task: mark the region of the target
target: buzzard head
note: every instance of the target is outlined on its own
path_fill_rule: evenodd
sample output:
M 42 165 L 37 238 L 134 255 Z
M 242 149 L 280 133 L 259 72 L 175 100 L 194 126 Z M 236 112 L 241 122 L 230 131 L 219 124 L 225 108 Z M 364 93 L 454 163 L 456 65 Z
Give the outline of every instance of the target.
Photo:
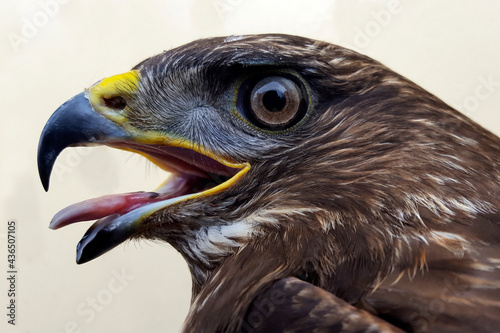
M 389 275 L 424 269 L 433 250 L 445 254 L 439 257 L 461 258 L 475 246 L 498 243 L 497 209 L 500 153 L 498 139 L 418 86 L 370 58 L 341 47 L 300 37 L 281 35 L 258 35 L 199 40 L 147 59 L 126 73 L 104 79 L 63 104 L 49 119 L 41 136 L 37 161 L 42 182 L 48 190 L 50 172 L 58 154 L 68 146 L 103 145 L 138 153 L 171 174 L 155 191 L 111 195 L 74 204 L 56 214 L 50 225 L 53 230 L 79 221 L 96 220 L 77 246 L 77 263 L 88 262 L 130 238 L 167 241 L 185 257 L 193 277 L 193 308 L 186 324 L 189 329 L 237 329 L 252 299 L 274 280 L 293 276 L 326 290 L 352 304 L 374 291 Z M 208 320 L 216 312 L 220 320 Z

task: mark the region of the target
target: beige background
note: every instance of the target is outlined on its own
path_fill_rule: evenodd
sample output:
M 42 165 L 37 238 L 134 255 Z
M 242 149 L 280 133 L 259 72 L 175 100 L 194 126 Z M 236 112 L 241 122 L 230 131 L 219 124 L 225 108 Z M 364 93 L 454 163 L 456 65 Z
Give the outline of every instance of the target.
M 180 1 L 59 0 L 1 0 L 0 5 L 0 175 L 1 179 L 0 202 L 0 332 L 177 332 L 189 308 L 190 278 L 183 259 L 167 244 L 130 242 L 89 263 L 80 266 L 75 264 L 75 246 L 90 224 L 84 223 L 55 231 L 47 229 L 50 219 L 58 210 L 72 203 L 105 194 L 154 189 L 165 177 L 164 173 L 139 157 L 104 148 L 67 150 L 59 157 L 52 179 L 50 192 L 44 192 L 38 178 L 36 167 L 37 140 L 44 124 L 53 111 L 67 99 L 102 78 L 126 71 L 144 58 L 201 37 L 248 33 L 280 32 L 303 35 L 354 48 L 377 59 L 421 85 L 496 133 L 500 133 L 500 2 L 496 0 L 470 1 L 408 1 L 366 1 L 340 0 L 336 1 L 202 0 Z M 6 324 L 7 286 L 6 238 L 7 220 L 16 219 L 18 227 L 18 273 L 17 323 L 15 327 Z M 116 276 L 124 273 L 127 277 L 117 281 Z

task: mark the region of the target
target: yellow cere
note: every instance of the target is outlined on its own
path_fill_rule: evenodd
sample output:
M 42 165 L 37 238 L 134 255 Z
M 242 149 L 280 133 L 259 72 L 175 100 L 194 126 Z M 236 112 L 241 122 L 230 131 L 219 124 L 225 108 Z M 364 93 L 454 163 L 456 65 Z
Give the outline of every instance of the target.
M 193 194 L 184 199 L 185 200 L 206 196 L 220 192 L 228 188 L 242 177 L 250 168 L 250 164 L 246 163 L 235 163 L 232 161 L 226 160 L 214 155 L 211 151 L 186 139 L 170 137 L 168 134 L 151 131 L 141 131 L 127 125 L 127 120 L 126 115 L 121 112 L 107 107 L 104 100 L 116 97 L 121 93 L 130 94 L 134 94 L 137 90 L 139 84 L 140 76 L 139 71 L 132 71 L 106 78 L 98 82 L 87 91 L 87 97 L 93 109 L 107 118 L 122 126 L 137 143 L 159 145 L 165 145 L 189 149 L 209 157 L 228 167 L 240 169 L 238 173 L 227 181 L 217 186 L 202 192 Z M 116 146 L 115 148 L 133 152 L 142 155 L 156 164 L 160 163 L 148 155 L 129 147 Z
M 134 70 L 122 74 L 111 76 L 100 81 L 90 88 L 88 89 L 87 96 L 94 110 L 100 113 L 115 122 L 121 124 L 125 122 L 126 118 L 120 113 L 105 106 L 104 99 L 109 99 L 115 97 L 124 92 L 132 94 L 136 92 L 139 84 L 140 76 L 138 71 Z

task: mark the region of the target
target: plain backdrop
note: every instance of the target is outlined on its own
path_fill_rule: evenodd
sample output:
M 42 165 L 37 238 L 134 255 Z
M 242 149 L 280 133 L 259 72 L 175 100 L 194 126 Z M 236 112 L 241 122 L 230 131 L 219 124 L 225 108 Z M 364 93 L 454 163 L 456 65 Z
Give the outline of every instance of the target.
M 191 281 L 187 267 L 180 255 L 167 244 L 147 242 L 128 242 L 97 259 L 83 265 L 75 264 L 75 247 L 91 223 L 82 223 L 55 231 L 47 229 L 50 219 L 59 210 L 75 202 L 107 194 L 153 189 L 166 177 L 165 173 L 140 157 L 107 148 L 65 150 L 58 158 L 48 193 L 44 192 L 37 174 L 36 153 L 39 135 L 47 119 L 60 104 L 102 78 L 124 72 L 145 58 L 199 38 L 226 35 L 277 32 L 301 35 L 331 42 L 355 49 L 376 59 L 409 78 L 496 133 L 500 133 L 500 2 L 496 0 L 468 1 L 463 0 L 375 1 L 334 0 L 326 1 L 213 0 L 167 1 L 71 0 L 1 0 L 0 5 L 0 308 L 0 332 L 178 332 L 189 307 Z M 17 326 L 7 325 L 7 223 L 10 219 L 17 222 Z

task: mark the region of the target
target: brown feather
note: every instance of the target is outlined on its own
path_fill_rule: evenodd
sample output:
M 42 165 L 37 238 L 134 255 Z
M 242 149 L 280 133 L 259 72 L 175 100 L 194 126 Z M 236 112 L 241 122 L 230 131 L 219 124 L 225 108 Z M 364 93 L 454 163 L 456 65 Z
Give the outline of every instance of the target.
M 234 332 L 239 330 L 262 299 L 276 288 L 285 292 L 288 301 L 262 327 L 272 329 L 314 328 L 350 331 L 370 329 L 370 324 L 396 331 L 391 325 L 415 332 L 442 331 L 489 331 L 500 327 L 500 139 L 425 90 L 371 58 L 339 46 L 295 36 L 279 35 L 254 35 L 199 40 L 147 59 L 135 67 L 141 78 L 133 97 L 126 95 L 126 125 L 138 133 L 164 133 L 210 151 L 213 156 L 251 165 L 250 171 L 224 191 L 177 202 L 141 221 L 145 228 L 134 237 L 167 241 L 186 258 L 193 277 L 192 306 L 184 328 L 185 332 Z M 238 90 L 249 76 L 288 73 L 304 84 L 310 106 L 303 119 L 293 127 L 277 132 L 262 129 L 243 118 L 235 102 Z M 280 325 L 278 315 L 288 315 Z M 367 309 L 361 311 L 345 303 Z
M 500 240 L 500 226 L 498 216 L 500 181 L 500 140 L 495 136 L 418 86 L 368 57 L 337 46 L 301 38 L 277 35 L 247 36 L 228 43 L 221 39 L 203 40 L 165 53 L 138 66 L 141 71 L 164 71 L 180 87 L 186 87 L 182 71 L 190 66 L 196 66 L 197 90 L 203 90 L 214 65 L 221 76 L 230 76 L 232 66 L 244 72 L 246 66 L 258 71 L 261 66 L 293 69 L 309 83 L 315 106 L 307 120 L 291 133 L 274 137 L 243 127 L 230 144 L 209 141 L 208 134 L 193 138 L 218 154 L 249 162 L 253 167 L 238 184 L 218 195 L 164 210 L 151 221 L 152 236 L 170 241 L 186 258 L 194 274 L 194 301 L 185 326 L 186 331 L 235 331 L 241 324 L 250 303 L 274 281 L 293 276 L 300 277 L 351 304 L 370 304 L 372 311 L 398 326 L 417 331 L 452 329 L 465 331 L 479 327 L 491 328 L 500 321 L 497 317 L 498 269 L 482 253 L 497 259 Z M 212 267 L 201 267 L 198 259 L 187 253 L 184 236 L 176 239 L 160 231 L 166 220 L 195 229 L 214 222 L 206 216 L 215 216 L 223 223 L 245 222 L 253 226 L 255 232 L 227 257 L 214 258 Z M 444 294 L 454 296 L 446 299 L 446 309 L 426 325 L 420 325 L 420 310 Z M 456 292 L 444 288 L 443 281 L 457 281 L 462 285 L 475 286 L 475 292 Z M 458 276 L 461 267 L 467 267 L 467 272 Z M 182 55 L 184 60 L 171 64 Z M 389 286 L 399 276 L 399 283 Z M 260 142 L 253 146 L 244 142 Z
M 320 288 L 295 278 L 286 278 L 274 282 L 269 288 L 258 295 L 248 310 L 240 330 L 242 332 L 262 333 L 267 332 L 305 332 L 312 333 L 327 332 L 331 333 L 378 332 L 403 332 L 402 330 L 389 324 L 383 320 L 351 305 Z

